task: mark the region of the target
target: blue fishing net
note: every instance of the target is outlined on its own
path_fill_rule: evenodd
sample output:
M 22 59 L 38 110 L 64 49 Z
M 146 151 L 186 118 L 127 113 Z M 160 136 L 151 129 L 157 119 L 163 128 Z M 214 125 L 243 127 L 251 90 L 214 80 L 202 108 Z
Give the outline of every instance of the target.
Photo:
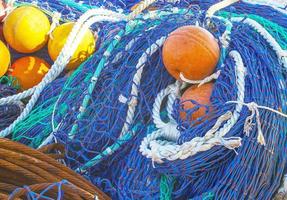
M 8 105 L 1 105 L 0 108 L 0 130 L 2 130 L 10 125 L 20 114 L 22 107 L 22 103 L 20 102 L 16 102 Z M 13 88 L 13 83 L 16 81 L 9 77 L 4 76 L 0 78 L 0 98 L 3 98 L 12 95 L 16 94 L 17 90 L 14 86 Z
M 115 199 L 271 199 L 279 189 L 286 170 L 286 140 L 285 131 L 287 127 L 286 118 L 279 113 L 286 113 L 286 83 L 287 15 L 269 6 L 261 6 L 239 2 L 216 13 L 216 17 L 205 19 L 207 9 L 218 1 L 181 1 L 174 3 L 159 1 L 153 5 L 157 10 L 147 10 L 131 21 L 99 23 L 93 26 L 93 30 L 98 32 L 97 51 L 70 75 L 63 74 L 46 86 L 30 114 L 14 128 L 10 138 L 35 148 L 54 142 L 65 144 L 66 152 L 65 164 L 85 177 Z M 194 25 L 205 27 L 218 39 L 221 49 L 221 58 L 216 69 L 220 74 L 214 82 L 213 91 L 211 97 L 212 109 L 207 109 L 208 118 L 202 118 L 192 122 L 180 119 L 180 111 L 190 115 L 203 105 L 197 104 L 195 109 L 183 110 L 180 96 L 188 85 L 177 82 L 168 73 L 163 65 L 161 48 L 166 38 L 174 29 L 187 25 Z M 103 7 L 128 14 L 135 1 L 85 1 L 79 2 L 65 1 L 49 2 L 39 5 L 43 10 L 62 12 L 64 20 L 74 20 L 90 8 Z M 11 109 L 14 118 L 5 118 L 3 127 L 8 126 L 20 114 Z M 156 106 L 160 120 L 167 128 L 157 126 L 155 110 Z M 169 127 L 179 135 L 168 133 Z M 166 97 L 159 99 L 166 91 L 170 92 Z M 215 131 L 207 137 L 210 130 Z M 225 33 L 231 38 L 224 38 Z M 214 127 L 220 122 L 216 131 Z M 223 115 L 226 119 L 220 121 Z

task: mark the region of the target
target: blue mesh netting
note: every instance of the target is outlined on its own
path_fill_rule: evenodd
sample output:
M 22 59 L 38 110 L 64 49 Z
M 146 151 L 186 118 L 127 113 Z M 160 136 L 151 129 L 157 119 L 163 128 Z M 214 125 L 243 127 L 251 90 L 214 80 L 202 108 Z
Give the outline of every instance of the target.
M 99 35 L 96 53 L 69 76 L 64 73 L 45 88 L 32 111 L 27 118 L 20 122 L 13 131 L 11 138 L 37 149 L 44 142 L 56 142 L 65 144 L 66 153 L 65 164 L 85 177 L 115 199 L 272 199 L 279 188 L 286 170 L 286 138 L 285 131 L 287 127 L 286 118 L 264 109 L 260 109 L 261 128 L 266 142 L 265 147 L 257 142 L 258 131 L 255 119 L 253 121 L 254 125 L 248 136 L 244 133 L 244 123 L 250 112 L 247 107 L 243 107 L 238 120 L 225 137 L 242 137 L 241 146 L 232 151 L 221 144 L 188 157 L 172 161 L 165 159 L 161 165 L 142 155 L 139 148 L 145 137 L 156 130 L 152 111 L 155 100 L 159 92 L 175 81 L 167 72 L 162 62 L 161 47 L 156 43 L 178 27 L 197 24 L 205 27 L 219 40 L 226 29 L 225 24 L 218 19 L 212 20 L 212 26 L 206 27 L 205 15 L 206 10 L 217 1 L 185 1 L 170 4 L 162 0 L 154 4 L 158 10 L 154 12 L 146 11 L 131 23 L 124 22 L 110 23 L 99 23 L 92 27 Z M 217 67 L 221 74 L 214 84 L 211 100 L 213 106 L 211 117 L 198 124 L 184 121 L 178 115 L 182 110 L 181 103 L 178 98 L 173 105 L 173 113 L 180 135 L 174 144 L 181 145 L 197 137 L 203 137 L 213 126 L 219 117 L 228 111 L 234 111 L 237 104 L 226 104 L 226 102 L 237 100 L 236 64 L 229 54 L 232 50 L 238 50 L 246 70 L 244 93 L 244 102 L 254 102 L 286 113 L 286 70 L 270 44 L 259 32 L 243 21 L 247 18 L 253 19 L 263 26 L 274 38 L 283 50 L 287 50 L 287 16 L 268 6 L 259 6 L 240 2 L 221 11 L 217 14 L 227 19 L 234 17 L 243 17 L 242 21 L 233 23 L 229 45 L 226 51 L 226 56 Z M 123 13 L 129 13 L 130 8 L 139 1 L 85 1 L 77 2 L 64 0 L 66 1 L 48 1 L 38 5 L 44 10 L 61 12 L 64 20 L 75 20 L 88 9 L 94 7 L 103 7 L 114 10 L 123 9 Z M 20 107 L 5 104 L 4 108 L 13 114 L 0 120 L 0 130 L 9 125 L 20 113 Z M 136 105 L 132 120 L 126 123 L 130 105 Z M 6 93 L 2 92 L 0 87 L 0 97 L 16 93 L 11 89 L 5 89 Z M 97 76 L 94 90 L 90 86 L 94 83 L 93 75 L 96 70 Z M 161 116 L 166 117 L 166 111 L 163 105 Z M 130 95 L 134 87 L 139 94 Z M 89 98 L 87 107 L 81 106 Z M 150 52 L 149 47 L 156 48 L 155 52 Z M 139 80 L 135 79 L 139 75 Z

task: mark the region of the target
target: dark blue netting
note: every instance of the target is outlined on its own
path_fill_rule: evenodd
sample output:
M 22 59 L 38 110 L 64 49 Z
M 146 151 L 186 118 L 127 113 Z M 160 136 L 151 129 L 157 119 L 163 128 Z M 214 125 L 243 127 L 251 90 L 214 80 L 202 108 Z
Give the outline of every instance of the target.
M 8 105 L 1 105 L 0 108 L 0 130 L 2 130 L 11 124 L 19 115 L 21 111 L 21 109 L 22 103 L 20 102 L 16 103 L 15 103 Z M 0 98 L 3 98 L 11 95 L 16 94 L 17 90 L 11 86 L 5 83 L 5 84 L 0 82 Z
M 163 158 L 163 164 L 154 159 L 155 153 L 150 156 L 143 156 L 140 147 L 146 138 L 158 130 L 153 118 L 154 104 L 160 92 L 175 82 L 163 66 L 161 47 L 166 37 L 176 28 L 186 25 L 198 25 L 207 29 L 221 42 L 223 33 L 228 29 L 222 18 L 211 19 L 210 25 L 205 18 L 206 10 L 217 1 L 182 1 L 171 5 L 161 0 L 153 5 L 158 11 L 145 11 L 133 22 L 99 23 L 93 27 L 99 34 L 96 53 L 70 75 L 64 73 L 45 88 L 29 116 L 17 125 L 13 131 L 12 138 L 34 148 L 38 148 L 45 144 L 57 142 L 65 145 L 66 154 L 65 164 L 85 177 L 115 199 L 271 199 L 278 190 L 286 170 L 286 138 L 285 131 L 287 127 L 286 118 L 265 109 L 259 109 L 261 126 L 266 145 L 259 144 L 258 139 L 259 131 L 256 116 L 251 119 L 252 125 L 248 136 L 245 130 L 246 120 L 252 113 L 247 106 L 243 106 L 239 113 L 239 118 L 222 139 L 242 139 L 238 148 L 233 148 L 222 142 L 184 158 L 172 159 Z M 175 141 L 171 141 L 163 136 L 156 139 L 159 145 L 170 144 L 174 146 L 182 146 L 197 138 L 202 138 L 227 111 L 234 113 L 239 105 L 227 101 L 238 101 L 238 93 L 243 91 L 245 103 L 254 102 L 281 112 L 286 113 L 286 67 L 270 42 L 262 34 L 247 23 L 246 18 L 254 20 L 267 30 L 283 50 L 287 50 L 287 16 L 268 6 L 259 6 L 240 2 L 221 11 L 218 15 L 233 22 L 227 49 L 223 50 L 221 60 L 216 69 L 221 71 L 218 79 L 213 81 L 214 86 L 211 98 L 212 109 L 208 110 L 209 118 L 203 118 L 203 123 L 185 121 L 180 118 L 179 113 L 184 110 L 178 96 L 172 105 L 172 116 L 175 120 L 179 134 Z M 80 4 L 49 1 L 41 6 L 45 10 L 62 12 L 65 19 L 77 19 L 85 10 L 94 6 L 116 10 L 123 9 L 126 14 L 137 1 L 84 1 Z M 237 63 L 231 55 L 235 51 L 239 53 L 245 68 L 243 89 L 238 85 Z M 169 120 L 167 98 L 160 108 L 162 119 Z M 5 126 L 12 122 L 5 119 Z M 196 110 L 189 110 L 187 114 L 191 114 Z M 236 21 L 233 17 L 243 17 Z M 201 148 L 200 144 L 193 149 Z M 221 50 L 225 47 L 220 43 Z

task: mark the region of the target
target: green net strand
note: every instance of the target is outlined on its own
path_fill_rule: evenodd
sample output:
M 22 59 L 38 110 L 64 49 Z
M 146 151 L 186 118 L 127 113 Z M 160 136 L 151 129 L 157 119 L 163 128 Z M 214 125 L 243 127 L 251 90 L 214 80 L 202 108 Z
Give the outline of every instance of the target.
M 281 47 L 283 49 L 287 49 L 287 28 L 281 26 L 264 18 L 257 15 L 251 14 L 248 15 L 244 14 L 238 14 L 222 11 L 217 13 L 220 14 L 218 15 L 225 18 L 234 17 L 246 17 L 251 19 L 254 20 L 260 24 L 274 37 Z
M 174 188 L 175 182 L 175 178 L 171 176 L 166 175 L 162 175 L 161 177 L 160 188 L 160 200 L 171 200 L 172 198 L 172 189 Z
M 204 193 L 202 196 L 202 200 L 211 200 L 215 199 L 214 193 L 210 192 L 206 192 L 208 193 Z
M 18 82 L 17 78 L 11 76 L 7 76 L 3 75 L 5 76 L 0 77 L 0 84 L 8 85 L 8 86 L 12 87 L 17 90 L 21 89 L 20 88 L 19 82 Z

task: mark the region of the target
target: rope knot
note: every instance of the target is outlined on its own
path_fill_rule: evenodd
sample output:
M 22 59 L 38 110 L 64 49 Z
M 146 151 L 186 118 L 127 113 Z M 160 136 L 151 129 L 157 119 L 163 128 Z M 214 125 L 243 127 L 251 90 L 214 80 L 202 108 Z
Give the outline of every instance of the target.
M 267 145 L 266 144 L 262 131 L 261 127 L 260 114 L 258 108 L 258 104 L 256 104 L 255 102 L 251 102 L 247 104 L 248 109 L 251 111 L 251 115 L 248 117 L 246 119 L 244 126 L 244 131 L 248 131 L 246 133 L 248 136 L 254 124 L 252 122 L 253 117 L 256 116 L 256 120 L 258 132 L 257 140 L 259 144 L 263 145 Z
M 254 115 L 256 118 L 257 127 L 258 133 L 257 140 L 259 144 L 263 145 L 267 145 L 266 144 L 262 130 L 261 125 L 260 117 L 259 108 L 264 109 L 266 109 L 279 114 L 281 115 L 285 115 L 283 114 L 270 108 L 264 106 L 260 106 L 256 103 L 254 102 L 246 103 L 238 101 L 230 101 L 226 103 L 234 103 L 244 105 L 248 107 L 249 111 L 251 111 L 251 115 L 246 118 L 244 125 L 244 132 L 248 137 L 250 134 L 250 132 L 255 124 L 253 121 Z

